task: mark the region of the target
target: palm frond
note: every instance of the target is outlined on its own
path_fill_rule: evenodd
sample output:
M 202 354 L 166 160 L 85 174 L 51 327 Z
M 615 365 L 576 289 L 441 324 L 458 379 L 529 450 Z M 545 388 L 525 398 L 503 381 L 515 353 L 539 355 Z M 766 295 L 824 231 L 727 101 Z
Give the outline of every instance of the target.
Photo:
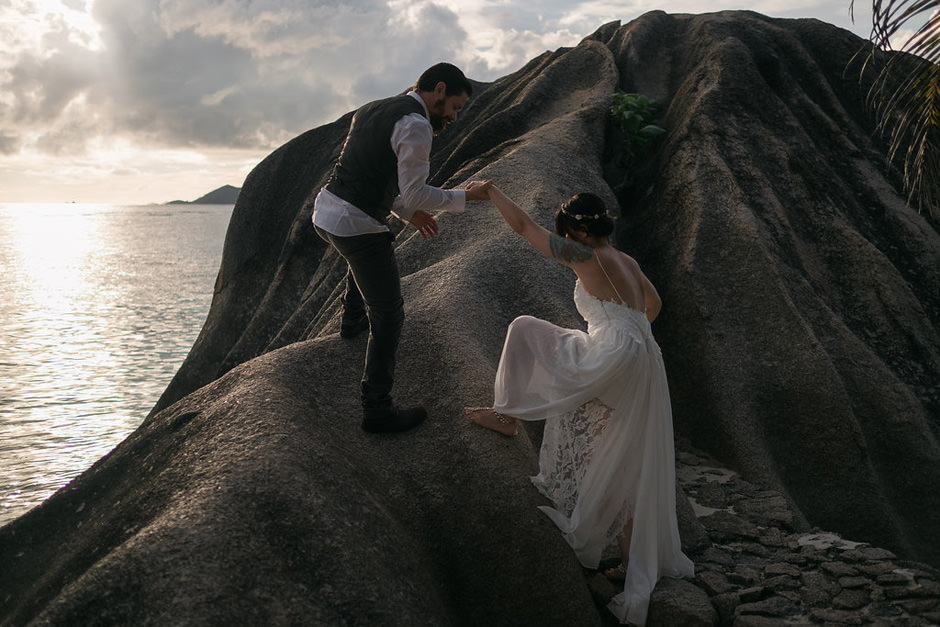
M 878 66 L 878 74 L 869 93 L 869 101 L 877 120 L 876 129 L 888 142 L 888 159 L 902 168 L 904 188 L 910 204 L 915 204 L 920 211 L 926 210 L 940 221 L 940 0 L 873 0 L 871 41 L 874 45 L 863 67 Z M 880 50 L 893 51 L 892 40 L 908 31 L 914 31 L 898 50 L 887 56 L 879 56 Z M 855 9 L 853 0 L 849 10 Z

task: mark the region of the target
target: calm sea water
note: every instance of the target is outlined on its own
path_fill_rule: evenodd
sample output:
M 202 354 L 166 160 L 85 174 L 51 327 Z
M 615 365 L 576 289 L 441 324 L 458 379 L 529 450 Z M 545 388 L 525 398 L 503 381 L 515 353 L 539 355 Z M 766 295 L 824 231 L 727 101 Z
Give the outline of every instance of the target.
M 0 526 L 34 507 L 106 454 L 141 423 L 182 363 L 207 317 L 232 205 L 180 205 L 126 206 L 83 204 L 0 204 Z

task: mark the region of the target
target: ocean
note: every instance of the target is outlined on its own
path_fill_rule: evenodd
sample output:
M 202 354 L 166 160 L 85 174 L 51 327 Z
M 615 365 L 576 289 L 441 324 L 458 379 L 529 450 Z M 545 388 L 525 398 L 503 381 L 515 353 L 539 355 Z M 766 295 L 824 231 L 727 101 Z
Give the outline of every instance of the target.
M 33 508 L 105 455 L 143 421 L 187 355 L 208 314 L 232 205 L 193 205 L 181 204 L 138 206 L 83 204 L 0 204 L 0 526 Z

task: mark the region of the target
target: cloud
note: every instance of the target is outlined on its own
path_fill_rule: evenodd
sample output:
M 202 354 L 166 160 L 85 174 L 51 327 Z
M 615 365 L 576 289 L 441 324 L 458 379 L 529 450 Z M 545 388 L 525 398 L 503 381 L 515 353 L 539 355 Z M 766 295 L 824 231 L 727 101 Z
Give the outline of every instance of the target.
M 19 149 L 20 143 L 17 136 L 5 134 L 0 134 L 0 155 L 7 155 L 16 153 Z
M 649 0 L 591 0 L 586 2 L 474 0 L 453 5 L 431 0 L 360 0 L 354 3 L 319 0 L 74 0 L 58 6 L 59 12 L 43 13 L 27 0 L 11 0 L 19 10 L 16 27 L 1 30 L 13 59 L 0 68 L 0 131 L 7 147 L 21 145 L 52 153 L 84 150 L 90 137 L 116 135 L 157 147 L 199 147 L 272 148 L 308 128 L 336 119 L 364 102 L 407 88 L 424 68 L 440 59 L 455 62 L 476 80 L 492 80 L 519 67 L 544 51 L 572 45 L 601 25 L 615 19 L 628 19 L 646 10 Z
M 512 72 L 545 51 L 573 45 L 612 19 L 626 22 L 655 7 L 650 0 L 463 0 L 459 2 L 423 0 L 0 0 L 0 178 L 0 190 L 28 184 L 5 174 L 28 162 L 30 173 L 43 170 L 33 165 L 44 156 L 70 173 L 77 158 L 96 164 L 95 171 L 114 171 L 102 161 L 122 153 L 121 170 L 142 172 L 160 162 L 145 156 L 190 152 L 201 156 L 227 154 L 226 164 L 240 169 L 221 183 L 238 184 L 249 164 L 305 130 L 333 121 L 365 102 L 407 89 L 426 67 L 440 60 L 456 63 L 474 80 L 491 81 Z M 800 6 L 778 0 L 762 0 L 755 9 L 773 15 L 800 13 Z M 720 1 L 705 3 L 679 0 L 669 11 L 697 13 L 715 10 Z M 817 15 L 836 3 L 808 5 L 802 15 Z M 170 162 L 181 168 L 198 166 L 173 157 Z M 113 146 L 134 146 L 134 151 L 114 151 Z M 848 4 L 840 9 L 843 21 L 847 21 Z
M 271 148 L 300 131 L 336 118 L 365 101 L 407 88 L 421 70 L 439 59 L 456 57 L 466 36 L 453 12 L 432 2 L 343 4 L 285 0 L 223 1 L 185 0 L 99 0 L 93 4 L 101 47 L 83 46 L 62 16 L 42 20 L 42 45 L 21 48 L 0 79 L 0 86 L 9 96 L 0 121 L 6 134 L 19 127 L 20 142 L 32 141 L 37 148 L 55 153 L 68 146 L 81 151 L 83 132 L 115 133 L 158 146 L 218 146 Z

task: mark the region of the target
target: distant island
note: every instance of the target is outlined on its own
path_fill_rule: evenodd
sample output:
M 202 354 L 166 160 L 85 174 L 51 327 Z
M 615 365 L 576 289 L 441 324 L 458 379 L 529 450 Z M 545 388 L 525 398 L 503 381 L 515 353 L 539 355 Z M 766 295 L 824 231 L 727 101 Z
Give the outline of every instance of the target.
M 229 185 L 225 185 L 208 193 L 193 201 L 175 200 L 166 204 L 235 204 L 240 188 Z

